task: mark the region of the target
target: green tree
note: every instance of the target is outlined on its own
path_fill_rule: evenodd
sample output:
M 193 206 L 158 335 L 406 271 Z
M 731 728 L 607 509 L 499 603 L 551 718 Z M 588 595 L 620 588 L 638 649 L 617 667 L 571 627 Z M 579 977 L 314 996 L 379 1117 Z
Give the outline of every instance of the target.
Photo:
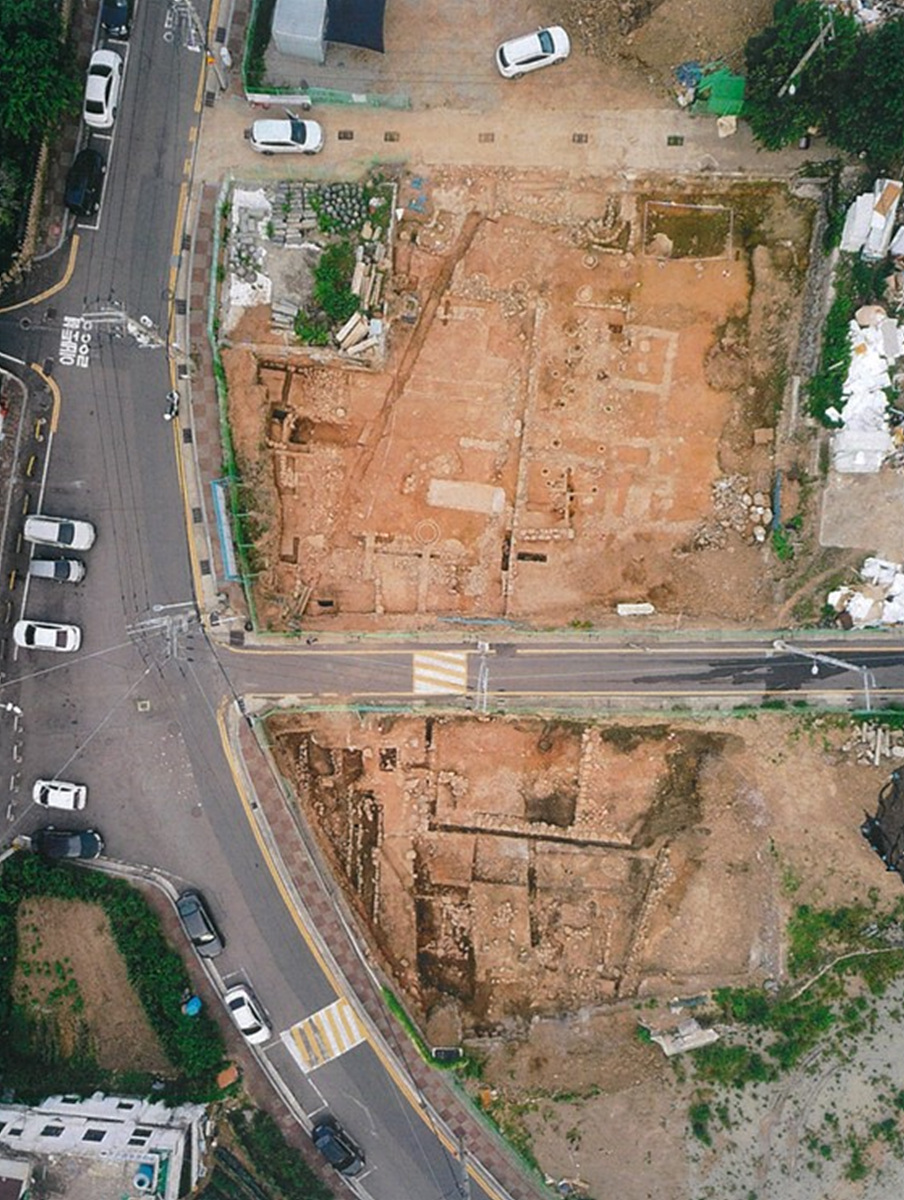
M 801 0 L 797 4 L 783 0 L 774 8 L 774 24 L 748 41 L 745 51 L 747 74 L 745 114 L 757 139 L 768 149 L 777 149 L 798 139 L 814 126 L 823 127 L 834 104 L 840 79 L 844 77 L 856 55 L 861 36 L 853 19 L 836 12 L 834 19 L 834 36 L 815 51 L 797 75 L 792 74 L 819 36 L 826 19 L 826 10 L 818 0 Z M 792 85 L 782 96 L 778 95 L 789 81 Z
M 904 121 L 902 117 L 902 96 L 904 92 L 904 18 L 883 23 L 875 31 L 859 36 L 854 54 L 844 69 L 840 71 L 831 104 L 827 106 L 825 127 L 829 139 L 836 145 L 852 153 L 864 153 L 871 164 L 885 168 L 904 155 Z
M 9 149 L 9 143 L 33 144 L 54 129 L 62 116 L 78 109 L 80 88 L 72 53 L 63 38 L 59 14 L 52 0 L 4 0 L 0 6 L 0 128 L 3 132 L 4 149 Z

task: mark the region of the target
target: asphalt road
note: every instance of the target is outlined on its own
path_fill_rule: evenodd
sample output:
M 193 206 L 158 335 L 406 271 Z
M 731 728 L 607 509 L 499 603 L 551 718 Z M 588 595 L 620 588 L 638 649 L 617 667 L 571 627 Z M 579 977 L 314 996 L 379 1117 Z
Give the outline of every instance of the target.
M 3 724 L 2 762 L 10 776 L 0 781 L 11 807 L 5 840 L 45 822 L 26 797 L 36 775 L 70 777 L 90 784 L 89 816 L 103 830 L 111 857 L 158 866 L 175 880 L 202 886 L 228 939 L 227 951 L 217 963 L 227 982 L 250 980 L 280 1031 L 336 1000 L 273 882 L 247 823 L 219 737 L 215 713 L 224 698 L 239 694 L 366 702 L 430 701 L 413 692 L 413 663 L 426 644 L 317 645 L 264 652 L 213 647 L 191 619 L 192 588 L 172 426 L 161 420 L 170 375 L 164 349 L 142 349 L 94 321 L 84 366 L 63 364 L 60 351 L 66 320 L 116 307 L 165 329 L 173 237 L 190 128 L 195 124 L 199 58 L 164 37 L 166 8 L 160 0 L 141 0 L 129 49 L 124 95 L 113 139 L 96 139 L 110 157 L 106 190 L 96 229 L 83 228 L 73 278 L 63 294 L 0 320 L 0 352 L 28 362 L 52 363 L 61 402 L 43 500 L 44 511 L 89 519 L 99 528 L 84 584 L 74 587 L 38 581 L 27 590 L 27 615 L 77 623 L 84 629 L 83 650 L 71 659 L 25 652 L 15 655 L 4 627 L 2 697 L 23 709 L 22 730 Z M 499 710 L 511 703 L 603 706 L 610 702 L 715 704 L 756 703 L 768 696 L 816 698 L 822 691 L 862 693 L 864 672 L 822 662 L 815 677 L 811 659 L 776 651 L 768 640 L 597 643 L 590 638 L 521 642 L 495 630 L 483 651 L 470 636 L 465 642 L 467 691 L 434 700 Z M 453 1197 L 461 1193 L 461 1168 L 399 1092 L 370 1047 L 364 1043 L 305 1077 L 278 1041 L 265 1052 L 309 1114 L 327 1104 L 364 1145 L 371 1168 L 362 1186 L 376 1199 Z M 904 699 L 903 652 L 889 644 L 844 642 L 842 658 L 867 670 L 874 699 Z M 43 480 L 39 446 L 37 470 L 18 487 L 14 506 L 38 507 Z M 26 570 L 28 548 L 17 545 L 12 522 L 3 569 Z M 35 397 L 34 415 L 50 415 L 50 397 Z

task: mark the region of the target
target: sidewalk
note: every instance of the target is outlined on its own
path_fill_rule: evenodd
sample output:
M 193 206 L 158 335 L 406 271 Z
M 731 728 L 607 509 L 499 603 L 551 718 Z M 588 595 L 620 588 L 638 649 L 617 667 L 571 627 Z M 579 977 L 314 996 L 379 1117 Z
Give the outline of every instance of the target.
M 506 1190 L 512 1200 L 545 1200 L 548 1194 L 524 1172 L 503 1143 L 469 1106 L 469 1102 L 455 1092 L 455 1085 L 446 1072 L 426 1065 L 406 1035 L 387 1013 L 372 976 L 351 943 L 347 927 L 338 910 L 345 907 L 342 897 L 328 895 L 308 848 L 301 824 L 303 819 L 289 810 L 268 758 L 248 724 L 231 707 L 227 719 L 232 747 L 254 792 L 247 799 L 254 808 L 254 816 L 271 852 L 294 883 L 302 903 L 298 916 L 332 958 L 353 995 L 377 1031 L 389 1054 L 399 1061 L 424 1101 L 469 1155 L 478 1160 Z M 372 971 L 380 977 L 379 967 L 370 959 Z

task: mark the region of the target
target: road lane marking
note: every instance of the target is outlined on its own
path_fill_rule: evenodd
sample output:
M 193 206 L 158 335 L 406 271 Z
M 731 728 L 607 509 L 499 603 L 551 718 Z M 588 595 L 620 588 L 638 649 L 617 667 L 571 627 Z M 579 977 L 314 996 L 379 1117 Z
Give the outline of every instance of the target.
M 367 1035 L 347 1000 L 341 998 L 332 1004 L 297 1023 L 280 1036 L 292 1056 L 305 1074 L 337 1058 L 367 1040 Z
M 412 660 L 413 683 L 412 690 L 414 694 L 464 694 L 467 690 L 468 658 L 467 652 L 461 651 L 414 652 Z

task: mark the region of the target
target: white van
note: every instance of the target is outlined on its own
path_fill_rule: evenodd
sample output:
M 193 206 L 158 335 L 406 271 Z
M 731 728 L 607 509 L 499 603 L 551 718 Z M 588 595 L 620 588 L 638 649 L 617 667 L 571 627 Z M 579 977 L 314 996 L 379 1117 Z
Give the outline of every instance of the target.
M 51 560 L 33 559 L 29 566 L 29 577 L 34 578 L 50 579 L 60 582 L 78 583 L 84 578 L 86 571 L 84 564 L 78 560 L 66 557 Z

